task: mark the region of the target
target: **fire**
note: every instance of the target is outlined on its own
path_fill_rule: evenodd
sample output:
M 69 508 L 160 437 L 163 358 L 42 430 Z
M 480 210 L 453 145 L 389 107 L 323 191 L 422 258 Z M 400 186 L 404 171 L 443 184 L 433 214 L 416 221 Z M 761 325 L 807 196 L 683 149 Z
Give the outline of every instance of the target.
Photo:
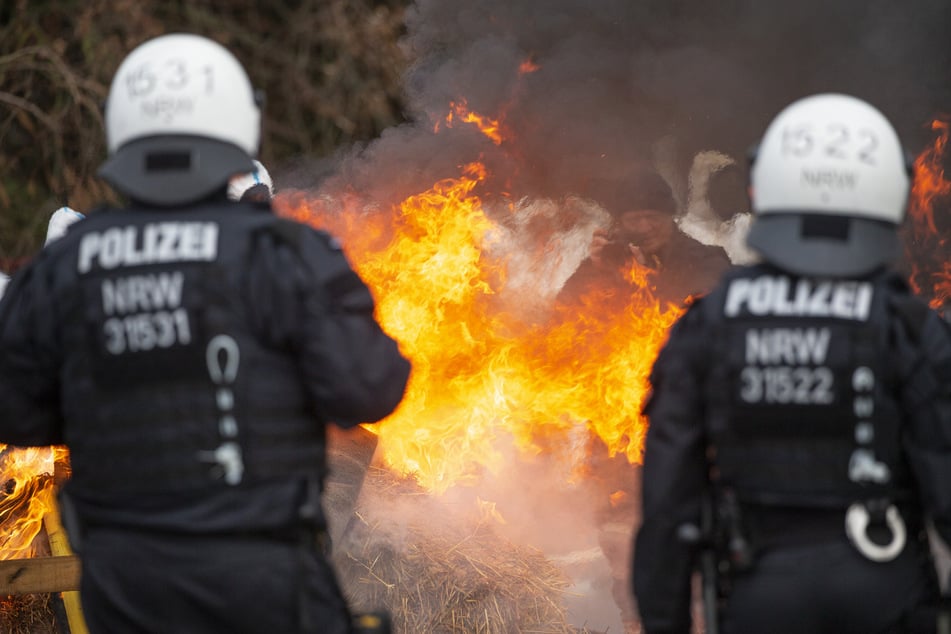
M 531 59 L 527 59 L 522 61 L 519 67 L 519 74 L 522 75 L 534 72 L 540 69 L 540 65 L 535 62 Z
M 466 100 L 464 99 L 457 102 L 455 101 L 450 102 L 450 110 L 445 119 L 447 127 L 452 127 L 457 118 L 460 122 L 473 124 L 488 138 L 496 145 L 500 145 L 503 140 L 500 121 L 472 112 L 468 109 Z M 439 131 L 439 124 L 436 125 L 435 131 Z
M 943 262 L 942 270 L 935 273 L 934 277 L 936 280 L 934 288 L 934 295 L 931 304 L 932 307 L 938 309 L 945 308 L 951 300 L 951 262 Z
M 945 177 L 943 163 L 949 138 L 949 122 L 936 119 L 931 122 L 931 129 L 938 133 L 932 145 L 924 150 L 914 161 L 915 177 L 912 193 L 910 210 L 916 221 L 914 234 L 919 238 L 938 233 L 934 215 L 934 200 L 951 195 L 951 183 Z
M 0 493 L 0 560 L 34 557 L 38 554 L 38 546 L 34 540 L 43 528 L 43 518 L 55 505 L 55 480 L 60 471 L 67 471 L 67 450 L 62 447 L 17 448 L 0 444 L 0 472 L 2 479 Z
M 947 258 L 951 225 L 948 221 L 948 213 L 936 215 L 935 211 L 951 204 L 951 183 L 945 175 L 944 163 L 947 159 L 947 149 L 951 126 L 947 120 L 934 119 L 929 127 L 936 133 L 931 145 L 921 152 L 914 162 L 915 178 L 909 205 L 911 224 L 906 251 L 912 266 L 910 281 L 915 291 L 928 299 L 932 308 L 943 309 L 951 299 L 951 263 Z
M 359 273 L 373 290 L 378 302 L 378 316 L 385 330 L 397 338 L 415 366 L 405 399 L 396 412 L 377 427 L 385 461 L 398 473 L 414 474 L 422 486 L 434 491 L 476 481 L 484 471 L 497 472 L 513 446 L 524 460 L 542 454 L 573 452 L 566 460 L 574 465 L 584 460 L 584 448 L 577 440 L 592 432 L 602 439 L 612 455 L 623 454 L 632 462 L 639 462 L 646 424 L 640 413 L 647 391 L 647 378 L 657 351 L 680 311 L 655 301 L 643 271 L 631 271 L 632 278 L 641 281 L 622 299 L 594 287 L 578 309 L 555 305 L 545 323 L 524 322 L 507 297 L 508 258 L 489 247 L 500 227 L 473 190 L 487 178 L 483 165 L 474 162 L 457 178 L 446 179 L 384 213 L 349 208 L 347 214 L 334 213 L 328 202 L 300 197 L 277 200 L 281 213 L 329 230 L 341 238 Z

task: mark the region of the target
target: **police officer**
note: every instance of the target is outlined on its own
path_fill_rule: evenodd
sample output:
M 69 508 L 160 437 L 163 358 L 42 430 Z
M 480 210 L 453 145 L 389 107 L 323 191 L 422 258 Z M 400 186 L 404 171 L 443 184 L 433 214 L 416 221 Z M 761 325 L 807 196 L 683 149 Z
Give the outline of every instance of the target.
M 691 306 L 673 329 L 654 366 L 642 479 L 642 523 L 635 539 L 633 586 L 645 632 L 688 632 L 691 625 L 691 575 L 697 556 L 715 555 L 716 586 L 722 608 L 717 624 L 727 633 L 856 633 L 934 631 L 938 583 L 924 528 L 929 516 L 944 542 L 951 540 L 951 341 L 947 326 L 916 297 L 890 266 L 898 251 L 897 230 L 905 213 L 911 173 L 894 129 L 880 112 L 861 100 L 841 94 L 823 94 L 802 99 L 785 108 L 768 127 L 751 167 L 751 199 L 755 217 L 747 240 L 764 261 L 730 271 L 711 293 Z M 698 536 L 696 529 L 707 515 L 716 520 Z
M 61 498 L 71 540 L 82 559 L 81 598 L 91 632 L 350 632 L 348 609 L 321 546 L 326 525 L 319 500 L 325 468 L 325 424 L 347 427 L 384 418 L 401 402 L 410 368 L 397 345 L 374 320 L 374 300 L 331 236 L 274 215 L 268 203 L 231 202 L 225 193 L 231 176 L 252 171 L 260 133 L 260 113 L 250 81 L 240 63 L 223 47 L 203 37 L 174 33 L 145 42 L 122 61 L 110 89 L 105 116 L 109 155 L 99 174 L 130 200 L 128 207 L 93 212 L 18 272 L 0 306 L 0 442 L 22 445 L 68 445 L 72 472 Z

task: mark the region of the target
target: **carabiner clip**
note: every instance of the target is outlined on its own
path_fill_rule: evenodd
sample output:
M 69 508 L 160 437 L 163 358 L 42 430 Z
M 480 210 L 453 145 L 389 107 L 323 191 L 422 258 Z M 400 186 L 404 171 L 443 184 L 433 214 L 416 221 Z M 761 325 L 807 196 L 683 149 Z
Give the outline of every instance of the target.
M 892 535 L 890 543 L 883 545 L 877 544 L 870 539 L 867 531 L 870 520 L 870 513 L 863 503 L 854 503 L 847 510 L 845 520 L 846 533 L 850 541 L 863 556 L 872 561 L 879 562 L 886 562 L 895 559 L 901 552 L 905 546 L 907 534 L 906 527 L 898 510 L 893 504 L 889 505 L 885 512 L 885 522 Z

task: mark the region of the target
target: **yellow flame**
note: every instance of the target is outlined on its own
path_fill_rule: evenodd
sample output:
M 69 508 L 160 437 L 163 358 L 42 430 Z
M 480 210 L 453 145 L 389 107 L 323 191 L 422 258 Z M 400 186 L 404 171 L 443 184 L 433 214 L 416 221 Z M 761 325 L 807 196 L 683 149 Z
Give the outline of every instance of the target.
M 43 527 L 43 517 L 56 505 L 54 476 L 59 468 L 67 472 L 68 453 L 64 447 L 44 447 L 22 448 L 0 445 L 0 560 L 34 557 L 38 553 L 35 539 Z
M 415 475 L 422 486 L 434 491 L 476 481 L 484 471 L 496 472 L 504 462 L 506 450 L 513 445 L 524 457 L 555 450 L 579 429 L 595 433 L 604 441 L 612 455 L 623 454 L 632 462 L 639 462 L 646 424 L 640 413 L 647 391 L 647 376 L 668 330 L 681 311 L 660 305 L 647 286 L 645 271 L 631 272 L 644 284 L 632 286 L 629 297 L 592 289 L 582 308 L 558 307 L 550 323 L 526 324 L 497 303 L 498 291 L 505 286 L 507 263 L 482 248 L 486 235 L 496 227 L 472 189 L 487 177 L 483 165 L 475 163 L 466 167 L 462 176 L 437 182 L 430 190 L 407 198 L 388 214 L 354 210 L 355 219 L 344 221 L 323 202 L 285 200 L 283 213 L 340 233 L 351 260 L 378 300 L 378 317 L 385 330 L 396 338 L 414 366 L 405 399 L 396 412 L 377 426 L 384 459 L 395 472 Z

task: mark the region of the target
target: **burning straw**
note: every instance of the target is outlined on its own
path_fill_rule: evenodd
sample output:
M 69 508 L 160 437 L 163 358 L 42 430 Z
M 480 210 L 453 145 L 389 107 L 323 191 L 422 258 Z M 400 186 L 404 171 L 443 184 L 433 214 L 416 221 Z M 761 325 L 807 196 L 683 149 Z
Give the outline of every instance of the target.
M 57 614 L 62 611 L 61 605 L 57 605 L 59 598 L 54 594 L 27 594 L 5 597 L 0 602 L 0 630 L 6 634 L 60 634 L 66 621 L 65 615 Z
M 562 571 L 537 550 L 508 542 L 493 529 L 493 519 L 486 517 L 453 517 L 451 511 L 426 495 L 412 480 L 402 479 L 388 471 L 374 468 L 368 473 L 360 506 L 342 543 L 335 545 L 335 562 L 348 599 L 356 611 L 384 609 L 390 613 L 395 633 L 435 632 L 477 634 L 510 632 L 535 633 L 572 633 L 578 631 L 569 625 L 567 611 L 562 602 L 570 582 Z
M 0 560 L 46 557 L 51 555 L 51 546 L 44 525 L 44 516 L 53 507 L 56 487 L 67 477 L 68 469 L 64 450 L 52 451 L 46 448 L 19 449 L 0 444 Z M 60 593 L 32 593 L 0 596 L 0 632 L 7 634 L 59 634 L 65 630 L 67 621 Z

